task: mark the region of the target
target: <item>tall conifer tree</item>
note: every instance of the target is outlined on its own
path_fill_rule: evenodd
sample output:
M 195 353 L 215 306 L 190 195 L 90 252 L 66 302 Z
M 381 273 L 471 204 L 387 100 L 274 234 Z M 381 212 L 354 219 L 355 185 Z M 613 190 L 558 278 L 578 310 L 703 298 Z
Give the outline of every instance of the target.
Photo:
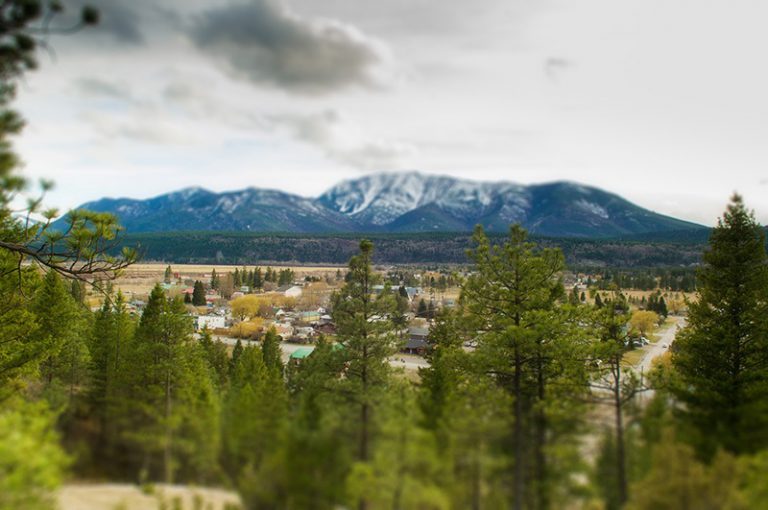
M 688 327 L 681 332 L 675 344 L 673 362 L 682 382 L 675 389 L 675 394 L 683 404 L 680 411 L 685 423 L 689 425 L 700 454 L 709 457 L 719 446 L 735 453 L 750 453 L 768 447 L 768 258 L 766 254 L 764 233 L 738 195 L 734 195 L 726 211 L 711 235 L 708 248 L 704 255 L 704 264 L 697 274 L 699 299 L 689 304 Z

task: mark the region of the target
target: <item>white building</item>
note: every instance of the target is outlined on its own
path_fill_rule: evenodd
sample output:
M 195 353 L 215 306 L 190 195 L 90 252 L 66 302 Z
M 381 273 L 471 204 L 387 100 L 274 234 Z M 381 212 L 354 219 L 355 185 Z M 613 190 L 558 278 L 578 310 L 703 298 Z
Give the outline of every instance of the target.
M 194 318 L 195 331 L 198 331 L 207 327 L 209 330 L 224 328 L 226 327 L 226 317 L 218 315 L 202 315 Z

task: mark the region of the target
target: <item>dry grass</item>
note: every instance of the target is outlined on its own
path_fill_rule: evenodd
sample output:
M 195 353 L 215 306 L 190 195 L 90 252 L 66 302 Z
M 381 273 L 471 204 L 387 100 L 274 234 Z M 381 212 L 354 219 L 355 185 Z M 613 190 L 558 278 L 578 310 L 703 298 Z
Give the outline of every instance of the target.
M 148 494 L 137 486 L 122 484 L 71 484 L 62 488 L 58 494 L 58 507 L 62 510 L 157 510 L 161 508 L 179 508 L 183 510 L 193 510 L 199 508 L 215 510 L 224 510 L 228 508 L 240 508 L 241 503 L 237 494 L 219 489 L 196 488 L 185 486 L 174 486 L 158 485 Z M 181 506 L 173 506 L 177 500 Z
M 151 263 L 135 264 L 124 270 L 120 277 L 114 283 L 115 287 L 119 289 L 130 298 L 130 297 L 147 295 L 155 284 L 163 281 L 165 270 L 168 264 Z M 173 272 L 178 274 L 183 281 L 187 279 L 209 281 L 213 268 L 219 276 L 244 267 L 250 270 L 260 267 L 264 270 L 268 266 L 216 265 L 170 264 Z M 307 276 L 315 276 L 323 278 L 327 276 L 335 277 L 336 273 L 340 266 L 284 266 L 270 265 L 274 269 L 291 269 L 299 280 Z
M 646 354 L 646 351 L 641 348 L 627 352 L 623 358 L 623 363 L 627 366 L 631 366 L 633 367 L 639 365 L 642 360 Z

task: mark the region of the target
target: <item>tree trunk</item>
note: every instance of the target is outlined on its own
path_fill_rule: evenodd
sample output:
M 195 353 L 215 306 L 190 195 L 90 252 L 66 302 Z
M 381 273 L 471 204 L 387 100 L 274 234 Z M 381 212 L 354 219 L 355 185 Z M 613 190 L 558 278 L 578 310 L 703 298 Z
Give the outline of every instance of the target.
M 525 496 L 524 444 L 523 413 L 522 386 L 522 362 L 518 347 L 516 345 L 515 350 L 513 388 L 513 392 L 515 401 L 514 406 L 514 455 L 513 510 L 522 510 Z
M 621 357 L 615 360 L 616 366 L 615 373 L 614 394 L 616 441 L 616 462 L 619 505 L 622 508 L 628 499 L 628 490 L 626 474 L 626 457 L 624 439 L 622 402 L 621 395 Z
M 169 367 L 166 373 L 165 396 L 165 417 L 166 435 L 164 447 L 164 460 L 165 482 L 169 484 L 173 483 L 172 455 L 171 448 L 172 437 L 171 416 L 172 407 L 171 394 L 171 372 Z
M 536 476 L 536 503 L 535 508 L 542 510 L 547 510 L 550 506 L 547 483 L 547 462 L 545 450 L 546 445 L 547 419 L 545 411 L 542 405 L 545 399 L 545 382 L 543 362 L 540 355 L 537 360 L 537 368 L 538 402 L 539 406 L 536 412 L 535 448 Z

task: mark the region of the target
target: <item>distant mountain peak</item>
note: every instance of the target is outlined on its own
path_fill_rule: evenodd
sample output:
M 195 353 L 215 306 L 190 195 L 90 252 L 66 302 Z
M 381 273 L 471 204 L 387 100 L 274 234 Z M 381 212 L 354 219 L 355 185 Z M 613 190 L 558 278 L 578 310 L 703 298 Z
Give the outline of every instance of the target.
M 315 199 L 307 198 L 276 190 L 249 188 L 243 190 L 217 193 L 198 187 L 192 187 L 145 200 L 105 199 L 85 204 L 81 208 L 114 213 L 129 232 L 174 231 L 190 230 L 213 231 L 291 232 L 296 233 L 470 231 L 479 223 L 490 231 L 506 231 L 511 223 L 519 223 L 534 233 L 553 236 L 600 238 L 703 228 L 698 225 L 654 213 L 631 203 L 618 196 L 596 188 L 566 181 L 525 186 L 506 181 L 488 182 L 408 171 L 370 174 L 340 182 Z

